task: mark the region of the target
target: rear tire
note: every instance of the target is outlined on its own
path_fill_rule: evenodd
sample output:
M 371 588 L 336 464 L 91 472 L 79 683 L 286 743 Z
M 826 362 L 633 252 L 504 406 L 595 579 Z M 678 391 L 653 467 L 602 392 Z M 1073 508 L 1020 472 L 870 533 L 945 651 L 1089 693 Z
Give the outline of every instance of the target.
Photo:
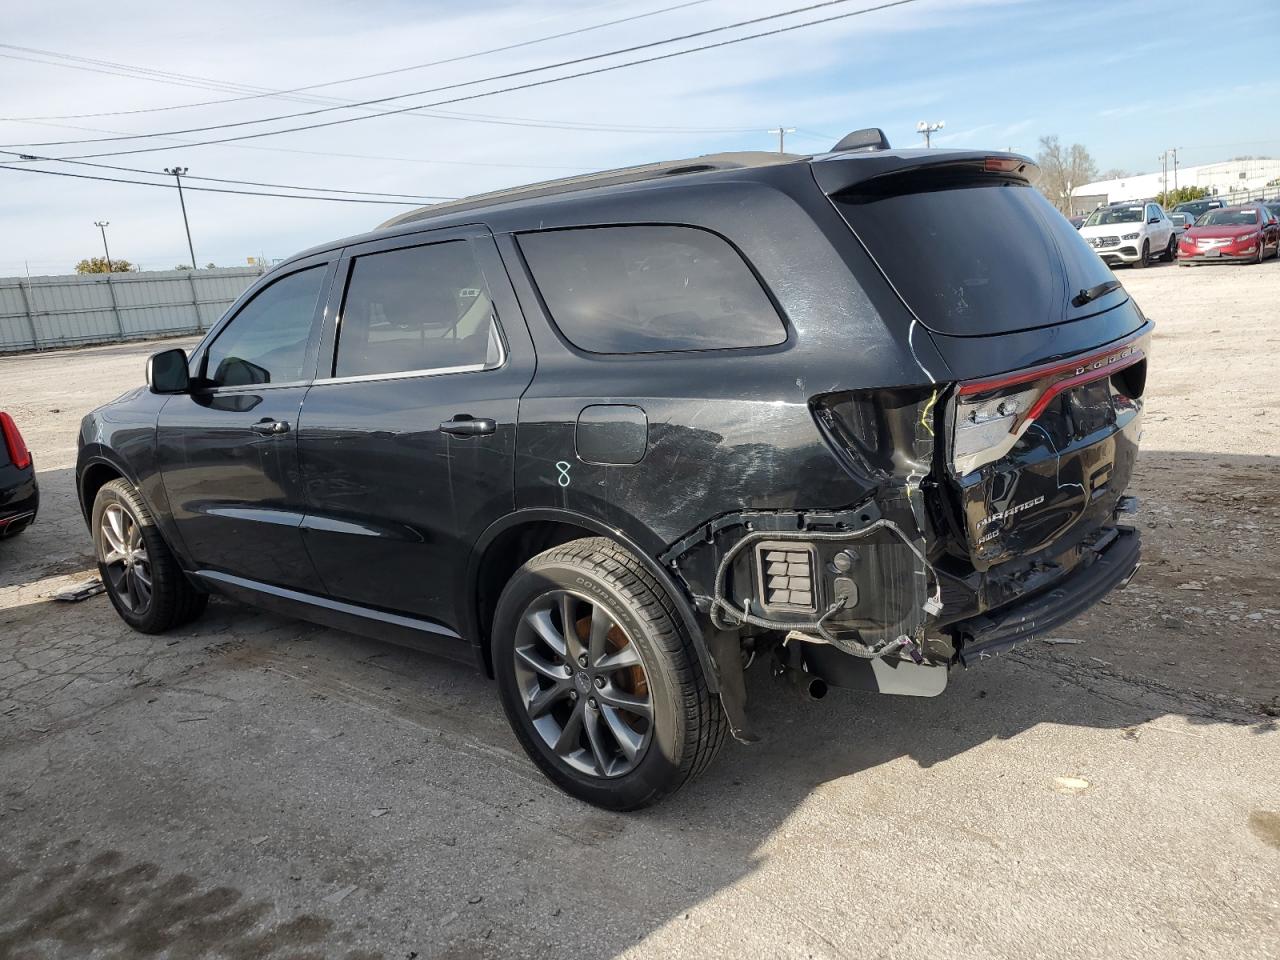
M 1168 246 L 1164 254 L 1164 258 L 1170 263 L 1175 262 L 1177 257 L 1177 236 L 1171 235 Z
M 718 698 L 710 693 L 696 650 L 667 592 L 636 557 L 607 538 L 587 538 L 557 546 L 527 561 L 511 578 L 498 601 L 491 637 L 494 668 L 504 709 L 522 747 L 543 773 L 565 792 L 599 807 L 622 811 L 648 806 L 681 787 L 709 765 L 723 743 L 728 727 Z
M 106 483 L 97 493 L 91 515 L 91 526 L 100 577 L 107 589 L 108 596 L 120 617 L 135 630 L 149 634 L 160 633 L 195 619 L 207 606 L 208 596 L 191 583 L 164 541 L 151 514 L 133 486 L 123 478 Z

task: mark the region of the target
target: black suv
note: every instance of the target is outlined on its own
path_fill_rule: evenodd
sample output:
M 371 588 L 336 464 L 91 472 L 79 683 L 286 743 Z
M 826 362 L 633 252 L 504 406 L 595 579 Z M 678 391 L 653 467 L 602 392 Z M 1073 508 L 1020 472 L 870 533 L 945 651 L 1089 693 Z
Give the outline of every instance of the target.
M 1008 153 L 890 149 L 872 130 L 821 156 L 721 155 L 552 182 L 413 211 L 366 235 L 317 247 L 281 264 L 249 289 L 194 350 L 156 353 L 141 386 L 83 420 L 77 486 L 112 603 L 139 631 L 165 631 L 199 614 L 209 591 L 364 634 L 467 651 L 495 679 L 514 730 L 536 765 L 565 790 L 592 803 L 624 810 L 654 802 L 708 765 L 727 732 L 749 741 L 743 670 L 757 660 L 812 698 L 834 685 L 908 695 L 940 694 L 952 666 L 974 663 L 1078 614 L 1134 573 L 1140 548 L 1136 531 L 1117 522 L 1135 461 L 1151 324 L 1082 239 L 1030 184 L 1032 162 Z

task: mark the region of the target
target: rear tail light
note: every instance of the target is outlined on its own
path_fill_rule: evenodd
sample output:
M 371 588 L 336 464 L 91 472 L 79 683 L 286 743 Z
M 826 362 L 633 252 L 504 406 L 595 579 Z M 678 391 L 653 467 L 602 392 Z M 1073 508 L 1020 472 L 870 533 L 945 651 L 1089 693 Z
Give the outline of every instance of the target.
M 7 413 L 0 412 L 0 430 L 11 462 L 20 469 L 28 467 L 31 463 L 31 456 L 22 436 L 11 416 Z
M 951 466 L 958 476 L 1004 457 L 1055 398 L 1075 387 L 1106 377 L 1116 377 L 1125 395 L 1133 399 L 1140 398 L 1145 379 L 1145 354 L 1132 339 L 1128 344 L 1080 358 L 1042 366 L 1004 376 L 960 383 L 953 403 L 951 445 Z

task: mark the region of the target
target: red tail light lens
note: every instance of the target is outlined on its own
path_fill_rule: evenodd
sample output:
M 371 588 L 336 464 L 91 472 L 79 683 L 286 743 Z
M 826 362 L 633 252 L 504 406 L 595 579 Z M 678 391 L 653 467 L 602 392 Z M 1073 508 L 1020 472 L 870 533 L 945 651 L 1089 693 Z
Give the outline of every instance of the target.
M 28 467 L 31 463 L 31 456 L 23 438 L 15 423 L 9 414 L 0 411 L 0 430 L 11 462 L 20 469 Z
M 1119 378 L 1123 394 L 1133 399 L 1140 397 L 1145 383 L 1145 353 L 1146 339 L 1144 335 L 1103 351 L 1002 376 L 960 383 L 952 403 L 951 463 L 954 471 L 962 475 L 1004 456 L 1054 399 L 1066 391 L 1104 377 Z

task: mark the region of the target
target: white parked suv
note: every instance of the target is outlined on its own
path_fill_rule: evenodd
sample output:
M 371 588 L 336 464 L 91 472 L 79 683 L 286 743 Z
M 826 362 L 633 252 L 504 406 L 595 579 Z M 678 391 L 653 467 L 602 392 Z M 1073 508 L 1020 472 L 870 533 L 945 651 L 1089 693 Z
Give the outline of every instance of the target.
M 1096 209 L 1085 221 L 1080 231 L 1081 235 L 1109 266 L 1121 263 L 1144 268 L 1155 255 L 1172 262 L 1176 256 L 1176 232 L 1173 224 L 1158 203 L 1141 201 L 1114 204 Z

